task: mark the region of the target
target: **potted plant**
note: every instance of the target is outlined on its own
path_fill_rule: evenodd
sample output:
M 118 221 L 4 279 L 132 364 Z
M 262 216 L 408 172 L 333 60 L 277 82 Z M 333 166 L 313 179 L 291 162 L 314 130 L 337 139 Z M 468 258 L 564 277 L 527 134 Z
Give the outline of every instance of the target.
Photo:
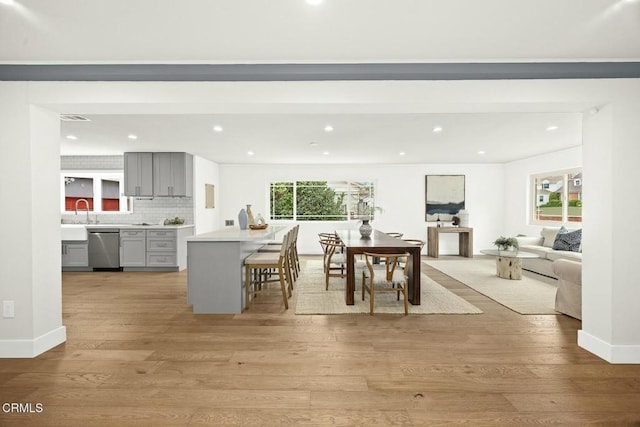
M 519 247 L 518 240 L 514 237 L 507 237 L 501 236 L 493 242 L 498 247 L 498 251 L 513 251 L 517 252 Z

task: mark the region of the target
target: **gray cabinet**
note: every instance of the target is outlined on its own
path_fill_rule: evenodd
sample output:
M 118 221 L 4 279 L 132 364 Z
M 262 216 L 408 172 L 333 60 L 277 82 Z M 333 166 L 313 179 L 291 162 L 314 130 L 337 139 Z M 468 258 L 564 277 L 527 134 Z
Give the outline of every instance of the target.
M 124 170 L 125 196 L 153 197 L 153 153 L 149 152 L 124 152 Z
M 148 267 L 175 267 L 178 265 L 177 260 L 177 230 L 147 230 L 147 258 L 146 262 Z
M 62 258 L 61 263 L 63 267 L 88 267 L 88 245 L 86 241 L 62 241 L 62 251 L 61 249 Z
M 154 196 L 181 196 L 192 197 L 193 191 L 193 155 L 182 152 L 162 152 L 160 153 L 153 153 L 153 190 Z
M 138 230 L 120 229 L 120 267 L 146 267 L 146 230 Z

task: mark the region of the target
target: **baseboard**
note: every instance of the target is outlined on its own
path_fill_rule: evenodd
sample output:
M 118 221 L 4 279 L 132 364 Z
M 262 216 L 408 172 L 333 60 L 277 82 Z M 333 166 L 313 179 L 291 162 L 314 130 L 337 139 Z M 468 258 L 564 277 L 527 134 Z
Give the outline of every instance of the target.
M 39 337 L 32 339 L 0 340 L 0 358 L 33 358 L 66 341 L 66 326 L 61 326 Z
M 612 345 L 596 337 L 581 330 L 578 330 L 578 345 L 584 349 L 592 353 L 610 363 L 615 364 L 640 364 L 640 345 Z

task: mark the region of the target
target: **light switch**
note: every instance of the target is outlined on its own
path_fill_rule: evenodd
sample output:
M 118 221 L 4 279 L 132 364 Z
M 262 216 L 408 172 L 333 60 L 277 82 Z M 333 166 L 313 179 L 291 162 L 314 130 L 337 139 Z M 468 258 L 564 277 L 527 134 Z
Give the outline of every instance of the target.
M 3 317 L 6 318 L 14 318 L 15 316 L 14 305 L 14 301 L 12 300 L 6 300 L 4 301 L 3 302 Z

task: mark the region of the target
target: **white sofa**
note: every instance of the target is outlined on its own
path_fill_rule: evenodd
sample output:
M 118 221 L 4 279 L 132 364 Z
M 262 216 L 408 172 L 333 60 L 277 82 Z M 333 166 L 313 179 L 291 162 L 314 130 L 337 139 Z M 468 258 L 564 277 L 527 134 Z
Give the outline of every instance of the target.
M 558 288 L 556 293 L 555 306 L 555 310 L 561 313 L 568 315 L 577 319 L 581 319 L 582 297 L 581 298 L 582 280 L 582 266 L 580 262 L 564 259 L 558 259 L 551 264 L 554 272 L 558 278 Z
M 538 258 L 522 259 L 522 268 L 526 270 L 554 278 L 558 278 L 557 274 L 553 271 L 552 265 L 553 261 L 560 259 L 566 259 L 578 262 L 582 262 L 582 252 L 577 252 L 553 249 L 554 243 L 560 227 L 543 227 L 539 236 L 517 236 L 520 250 L 537 254 Z M 576 231 L 573 229 L 568 229 L 568 231 Z

